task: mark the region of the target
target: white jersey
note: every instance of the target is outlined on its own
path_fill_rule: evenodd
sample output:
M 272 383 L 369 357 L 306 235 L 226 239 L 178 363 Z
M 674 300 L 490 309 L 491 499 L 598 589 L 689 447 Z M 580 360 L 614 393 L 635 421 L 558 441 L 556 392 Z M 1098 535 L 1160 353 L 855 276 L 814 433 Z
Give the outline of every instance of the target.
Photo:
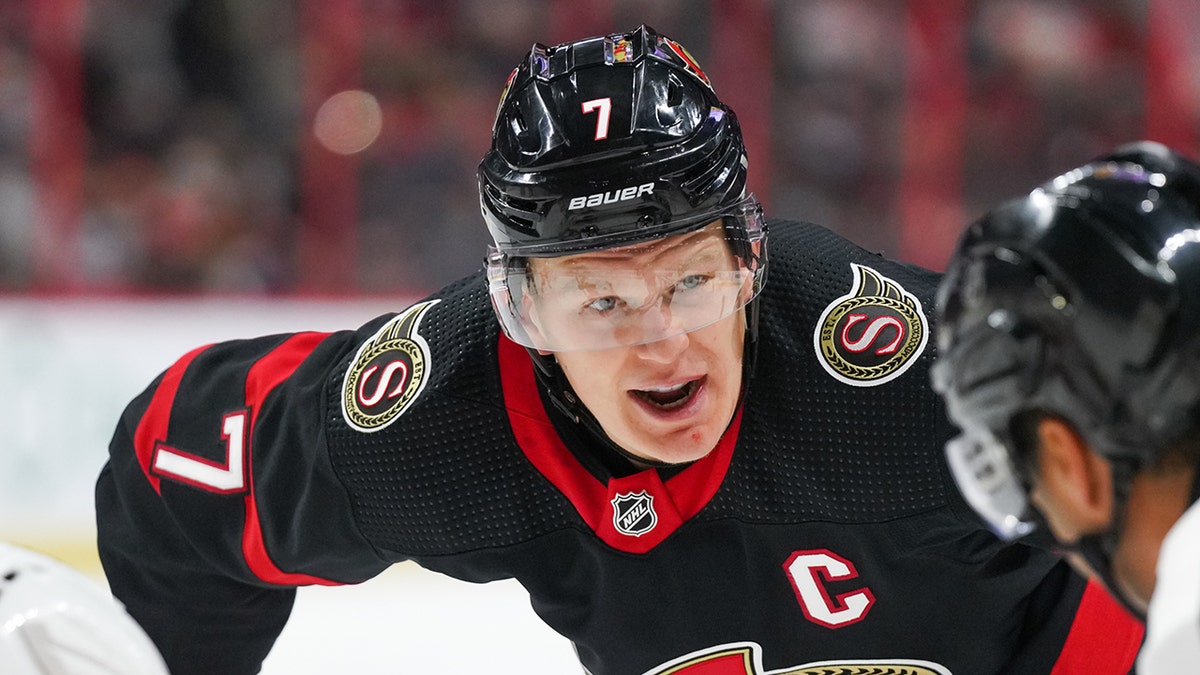
M 1147 635 L 1138 663 L 1138 674 L 1143 675 L 1175 675 L 1200 671 L 1200 502 L 1192 505 L 1169 531 L 1162 545 L 1157 565 L 1157 581 L 1148 612 Z

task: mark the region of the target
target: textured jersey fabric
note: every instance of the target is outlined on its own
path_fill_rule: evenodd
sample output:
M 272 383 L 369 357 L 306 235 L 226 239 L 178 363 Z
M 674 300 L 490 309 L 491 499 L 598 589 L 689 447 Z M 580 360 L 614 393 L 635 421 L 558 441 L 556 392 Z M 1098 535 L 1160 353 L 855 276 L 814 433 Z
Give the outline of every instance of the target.
M 175 673 L 254 673 L 288 618 L 296 585 L 357 583 L 404 559 L 466 581 L 517 578 L 529 592 L 536 613 L 575 644 L 583 665 L 592 675 L 687 675 L 833 672 L 956 675 L 1069 673 L 1074 652 L 1127 654 L 1141 628 L 1118 612 L 1079 612 L 1085 584 L 1045 549 L 999 543 L 963 504 L 943 463 L 942 443 L 953 433 L 927 380 L 933 348 L 927 316 L 938 275 L 876 256 L 815 225 L 772 221 L 769 280 L 762 293 L 757 363 L 738 412 L 714 452 L 681 470 L 608 474 L 540 397 L 530 356 L 498 333 L 482 274 L 464 279 L 399 314 L 380 317 L 354 331 L 268 336 L 201 347 L 180 359 L 129 405 L 116 431 L 96 491 L 101 556 L 113 591 L 152 636 Z M 1131 655 L 1099 671 L 1125 674 Z

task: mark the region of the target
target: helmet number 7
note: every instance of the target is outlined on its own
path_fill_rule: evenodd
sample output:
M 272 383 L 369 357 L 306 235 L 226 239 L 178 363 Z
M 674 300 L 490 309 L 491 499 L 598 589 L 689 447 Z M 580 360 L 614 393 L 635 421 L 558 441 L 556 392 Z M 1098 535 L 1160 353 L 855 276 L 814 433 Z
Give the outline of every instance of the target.
M 597 114 L 595 140 L 607 139 L 612 102 L 611 97 L 606 97 L 582 102 L 582 110 L 583 114 L 588 114 L 596 110 Z

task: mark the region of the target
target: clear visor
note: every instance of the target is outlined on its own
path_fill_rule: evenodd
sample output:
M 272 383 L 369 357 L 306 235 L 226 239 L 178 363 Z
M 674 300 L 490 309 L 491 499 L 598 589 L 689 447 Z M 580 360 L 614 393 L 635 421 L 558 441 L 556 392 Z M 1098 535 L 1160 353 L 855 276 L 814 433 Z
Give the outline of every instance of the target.
M 757 203 L 751 197 L 729 211 L 712 214 L 707 225 L 695 230 L 635 244 L 558 257 L 520 257 L 490 247 L 487 265 L 490 295 L 504 331 L 515 343 L 548 352 L 600 350 L 632 346 L 662 340 L 705 327 L 732 315 L 747 304 L 758 293 L 764 269 L 764 229 Z
M 955 437 L 946 444 L 945 451 L 951 471 L 966 501 L 989 525 L 1000 538 L 1009 541 L 1028 535 L 1034 528 L 1026 489 L 1006 447 L 989 433 L 971 433 Z

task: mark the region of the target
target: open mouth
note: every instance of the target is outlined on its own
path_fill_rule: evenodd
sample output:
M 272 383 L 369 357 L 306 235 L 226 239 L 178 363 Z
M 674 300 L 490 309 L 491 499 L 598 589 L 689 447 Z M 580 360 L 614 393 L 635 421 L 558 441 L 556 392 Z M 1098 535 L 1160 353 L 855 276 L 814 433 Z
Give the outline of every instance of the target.
M 647 390 L 631 390 L 637 397 L 656 408 L 666 411 L 678 409 L 686 405 L 694 396 L 701 386 L 702 379 L 697 379 L 678 385 L 670 387 L 655 388 Z

